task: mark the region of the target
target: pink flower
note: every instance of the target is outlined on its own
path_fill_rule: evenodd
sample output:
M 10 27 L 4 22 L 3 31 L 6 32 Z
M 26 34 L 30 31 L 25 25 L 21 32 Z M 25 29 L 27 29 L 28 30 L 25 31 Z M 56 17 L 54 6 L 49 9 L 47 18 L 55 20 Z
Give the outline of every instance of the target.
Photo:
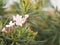
M 22 21 L 20 20 L 18 20 L 14 23 L 16 23 L 16 25 L 22 26 Z
M 13 20 L 16 21 L 15 24 L 21 26 L 22 26 L 23 22 L 24 24 L 26 20 L 29 16 L 30 15 L 25 15 L 24 19 L 23 17 L 22 19 L 22 15 L 21 17 L 18 13 L 16 16 L 13 16 Z
M 13 16 L 13 20 L 16 21 L 22 18 L 22 15 L 21 17 L 18 13 L 16 16 Z
M 22 15 L 21 17 L 18 13 L 16 16 L 13 16 L 13 20 L 16 21 L 15 24 L 21 26 L 22 26 Z
M 27 13 L 25 16 L 26 20 L 29 16 Z
M 5 26 L 8 27 L 12 27 L 16 24 L 15 23 L 14 24 L 11 20 L 8 25 Z
M 5 28 L 4 29 L 3 27 L 2 32 L 8 33 L 7 32 Z
M 27 19 L 27 18 L 30 16 L 26 14 L 24 18 L 22 19 L 22 23 L 25 23 Z

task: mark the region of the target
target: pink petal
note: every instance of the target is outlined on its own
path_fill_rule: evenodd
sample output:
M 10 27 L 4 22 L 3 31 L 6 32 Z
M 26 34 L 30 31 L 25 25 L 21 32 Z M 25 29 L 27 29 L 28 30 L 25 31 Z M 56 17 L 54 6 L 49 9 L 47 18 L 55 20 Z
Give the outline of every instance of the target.
M 26 13 L 25 18 L 28 18 L 30 16 L 27 14 Z
M 2 32 L 8 33 L 7 32 L 5 28 L 4 29 L 3 27 Z
M 16 21 L 16 17 L 14 16 L 13 15 L 13 20 Z

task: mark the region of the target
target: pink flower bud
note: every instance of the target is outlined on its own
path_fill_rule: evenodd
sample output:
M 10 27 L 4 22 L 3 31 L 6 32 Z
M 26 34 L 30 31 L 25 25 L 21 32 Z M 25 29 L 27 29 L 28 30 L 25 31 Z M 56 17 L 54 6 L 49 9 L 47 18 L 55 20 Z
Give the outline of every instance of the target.
M 5 28 L 4 29 L 3 27 L 2 32 L 8 33 L 7 32 Z
M 29 16 L 27 13 L 25 16 L 26 20 Z

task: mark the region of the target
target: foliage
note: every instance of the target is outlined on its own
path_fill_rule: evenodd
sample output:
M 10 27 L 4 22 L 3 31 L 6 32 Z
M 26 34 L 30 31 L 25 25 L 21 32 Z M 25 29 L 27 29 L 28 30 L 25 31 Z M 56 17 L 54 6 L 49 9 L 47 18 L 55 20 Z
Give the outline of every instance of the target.
M 49 0 L 35 0 L 35 2 L 33 2 L 29 0 L 20 0 L 20 3 L 15 3 L 12 5 L 11 6 L 11 7 L 4 10 L 6 14 L 5 13 L 6 17 L 8 15 L 10 17 L 13 15 L 19 14 L 23 16 L 26 14 L 30 15 L 29 16 L 29 17 L 25 25 L 22 27 L 17 26 L 14 28 L 15 29 L 11 31 L 14 33 L 11 33 L 11 35 L 10 34 L 10 33 L 6 35 L 6 34 L 1 33 L 3 36 L 3 40 L 1 37 L 1 44 L 3 45 L 7 42 L 5 41 L 6 39 L 8 43 L 12 43 L 10 44 L 13 45 L 14 44 L 15 45 L 15 42 L 16 44 L 16 45 L 20 45 L 16 43 L 17 42 L 21 44 L 22 45 L 60 45 L 60 34 L 59 36 L 60 32 L 60 12 L 57 11 L 57 9 L 54 9 L 49 2 Z M 54 10 L 54 12 L 53 12 L 48 9 L 48 11 L 44 12 L 46 11 L 42 11 L 43 8 L 47 6 L 48 6 L 48 5 L 52 7 Z M 37 36 L 35 35 L 34 35 L 37 31 L 38 32 Z M 29 38 L 30 33 L 32 35 L 33 35 L 33 36 Z M 20 36 L 19 34 L 19 29 L 21 34 Z M 24 42 L 24 40 L 26 40 L 27 38 L 27 42 Z M 13 18 L 10 19 L 9 17 L 8 20 L 13 20 L 11 19 Z M 34 37 L 36 36 L 36 38 L 35 39 L 32 38 Z M 10 36 L 13 36 L 13 38 L 9 37 Z M 16 35 L 15 33 L 14 30 L 15 30 L 16 31 Z M 1 25 L 2 28 L 4 26 L 2 25 Z M 31 41 L 32 39 L 34 40 L 32 41 Z M 9 21 L 6 22 L 8 23 Z M 9 39 L 11 38 L 12 40 Z M 30 41 L 30 44 L 27 43 L 29 43 Z M 3 20 L 2 23 L 3 24 Z M 5 38 L 4 36 L 5 34 Z M 16 37 L 14 36 L 18 36 Z M 16 38 L 18 37 L 18 39 Z
M 25 22 L 26 21 L 25 18 L 20 18 L 20 16 L 18 14 L 17 17 L 14 17 L 14 19 L 17 19 L 18 16 L 19 16 L 18 21 L 20 22 L 19 24 L 17 24 L 17 20 L 16 20 L 16 22 L 13 21 L 13 22 L 11 21 L 9 22 L 9 25 L 6 25 L 6 27 L 2 29 L 1 29 L 1 35 L 0 36 L 1 39 L 0 41 L 2 42 L 0 44 L 2 44 L 2 45 L 20 45 L 21 44 L 21 45 L 28 45 L 31 41 L 34 41 L 35 37 L 37 35 L 37 32 L 33 32 L 31 29 L 29 29 L 29 27 L 27 28 L 27 25 L 24 25 L 24 27 L 21 22 L 24 21 Z M 24 19 L 23 21 L 22 19 Z M 21 25 L 20 24 L 21 23 Z M 21 20 L 22 20 L 22 21 Z M 24 20 L 25 20 L 25 21 Z M 16 23 L 16 24 L 15 24 Z

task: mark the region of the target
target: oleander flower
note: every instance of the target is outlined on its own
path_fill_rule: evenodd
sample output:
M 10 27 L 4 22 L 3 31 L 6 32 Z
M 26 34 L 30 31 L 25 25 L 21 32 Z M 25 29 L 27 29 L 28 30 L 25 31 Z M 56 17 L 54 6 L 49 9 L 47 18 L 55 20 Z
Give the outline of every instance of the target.
M 27 13 L 25 16 L 26 20 L 29 16 Z
M 22 23 L 25 23 L 27 19 L 29 16 L 27 13 L 23 19 L 22 18 Z
M 4 28 L 3 27 L 2 32 L 7 33 L 6 29 Z
M 16 21 L 15 24 L 21 26 L 22 26 L 22 15 L 21 17 L 18 13 L 16 16 L 13 16 L 13 21 Z
M 18 13 L 15 17 L 13 14 L 13 21 L 16 21 L 22 18 L 22 15 L 21 17 Z
M 13 16 L 13 20 L 14 20 L 16 25 L 22 26 L 22 23 L 23 25 L 26 21 L 26 20 L 29 16 L 30 15 L 25 15 L 25 17 L 24 18 L 18 14 L 15 16 Z
M 18 20 L 14 23 L 16 23 L 16 25 L 22 26 L 22 20 Z
M 16 24 L 15 23 L 14 24 L 11 20 L 8 25 L 5 26 L 8 27 L 12 27 Z

